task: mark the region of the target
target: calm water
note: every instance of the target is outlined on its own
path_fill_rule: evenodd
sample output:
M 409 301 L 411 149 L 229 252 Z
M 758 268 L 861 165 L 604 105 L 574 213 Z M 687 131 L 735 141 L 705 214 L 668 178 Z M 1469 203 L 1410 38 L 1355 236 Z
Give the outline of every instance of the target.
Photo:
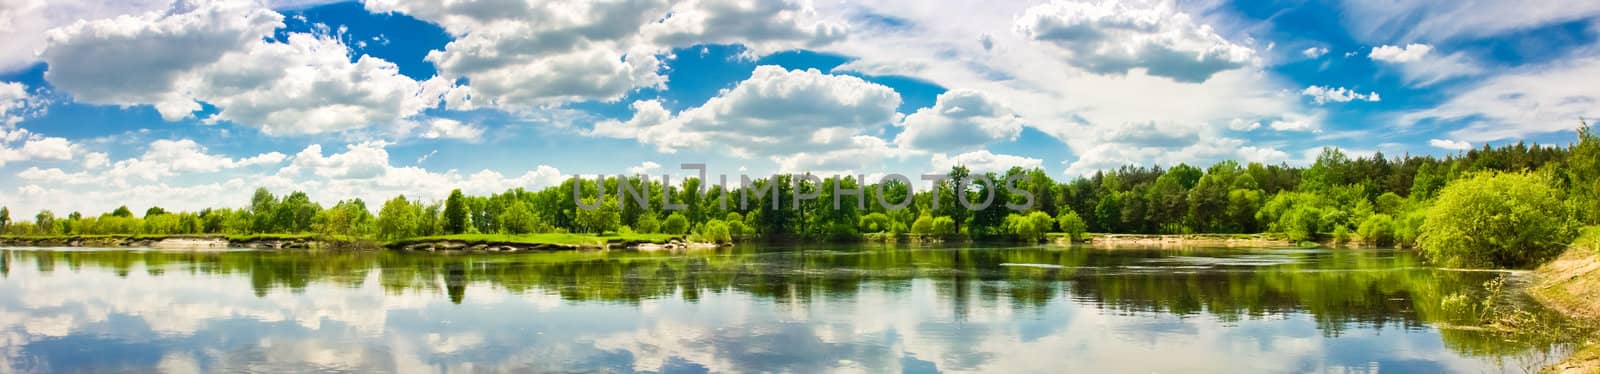
M 1440 302 L 1451 294 L 1479 296 L 1496 273 L 1434 270 L 1406 252 L 1358 250 L 1104 250 L 1058 247 L 994 248 L 901 248 L 853 246 L 817 248 L 744 248 L 676 253 L 566 253 L 450 256 L 385 253 L 224 252 L 204 253 L 115 250 L 0 250 L 0 371 L 104 372 L 329 371 L 474 372 L 484 371 L 593 372 L 1220 372 L 1517 372 L 1559 357 L 1563 343 L 1442 326 L 1465 317 Z

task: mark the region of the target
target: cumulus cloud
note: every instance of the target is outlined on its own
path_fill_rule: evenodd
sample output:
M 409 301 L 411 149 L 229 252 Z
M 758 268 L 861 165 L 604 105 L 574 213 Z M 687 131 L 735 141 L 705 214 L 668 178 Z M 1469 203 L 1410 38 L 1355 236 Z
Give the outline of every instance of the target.
M 671 116 L 659 103 L 647 101 L 634 103 L 635 117 L 627 121 L 606 121 L 596 124 L 592 135 L 637 139 L 640 143 L 656 145 L 662 151 L 671 152 L 688 147 L 711 147 L 747 157 L 763 156 L 779 160 L 843 148 L 855 148 L 863 143 L 856 138 L 864 129 L 888 125 L 894 120 L 901 96 L 892 89 L 851 76 L 831 75 L 815 70 L 788 70 L 775 66 L 760 66 L 745 80 L 702 105 Z
M 143 154 L 138 157 L 113 162 L 103 174 L 105 180 L 115 185 L 124 186 L 131 180 L 156 181 L 164 178 L 193 173 L 213 173 L 227 169 L 278 164 L 285 160 L 286 155 L 276 152 L 269 152 L 246 158 L 235 159 L 224 155 L 213 154 L 205 147 L 191 139 L 162 139 L 151 142 Z
M 176 6 L 171 10 L 82 22 L 51 31 L 43 58 L 50 65 L 44 76 L 51 84 L 84 103 L 122 105 L 152 105 L 169 121 L 189 118 L 207 102 L 219 110 L 207 122 L 228 121 L 257 128 L 269 135 L 311 134 L 343 131 L 377 125 L 392 125 L 436 105 L 449 86 L 425 90 L 422 84 L 400 74 L 395 64 L 363 54 L 351 61 L 349 49 L 336 38 L 291 32 L 282 43 L 264 40 L 283 24 L 281 15 L 251 1 L 216 1 Z
M 931 162 L 932 170 L 948 170 L 954 166 L 965 166 L 975 173 L 1003 173 L 1013 167 L 1021 167 L 1025 169 L 1033 169 L 1042 167 L 1043 161 L 1040 159 L 1013 155 L 995 154 L 985 150 L 980 150 L 949 156 L 942 153 L 933 155 Z
M 1302 55 L 1308 58 L 1315 59 L 1321 57 L 1329 52 L 1328 48 L 1322 47 L 1311 47 L 1306 49 L 1301 52 Z
M 1600 57 L 1589 56 L 1531 67 L 1489 78 L 1464 89 L 1438 106 L 1405 114 L 1400 117 L 1401 124 L 1410 125 L 1425 121 L 1436 122 L 1460 121 L 1465 124 L 1450 133 L 1450 137 L 1460 140 L 1480 142 L 1522 137 L 1527 135 L 1571 130 L 1577 127 L 1579 118 L 1600 118 L 1600 91 L 1594 90 L 1600 83 Z
M 72 160 L 76 154 L 81 153 L 83 147 L 64 138 L 44 136 L 21 128 L 8 127 L 0 127 L 0 167 L 10 162 L 34 160 L 43 161 L 63 161 Z
M 640 88 L 663 88 L 667 80 L 662 71 L 663 58 L 672 48 L 703 44 L 740 44 L 759 54 L 799 47 L 823 45 L 844 38 L 844 26 L 819 20 L 804 2 L 783 0 L 750 2 L 714 0 L 671 2 L 660 0 L 632 0 L 609 2 L 565 1 L 543 2 L 457 2 L 382 0 L 364 3 L 369 12 L 400 12 L 440 25 L 457 39 L 427 56 L 445 78 L 470 78 L 475 103 L 513 111 L 526 111 L 578 101 L 615 101 Z
M 1020 118 L 1007 107 L 991 96 L 981 91 L 958 89 L 939 94 L 933 107 L 918 109 L 897 124 L 906 128 L 896 137 L 895 142 L 902 147 L 914 149 L 947 151 L 979 147 L 995 142 L 1015 140 L 1020 134 L 1022 126 Z
M 137 14 L 164 8 L 170 6 L 171 0 L 135 0 L 113 1 L 87 0 L 0 0 L 0 73 L 19 70 L 38 63 L 41 59 L 39 55 L 46 45 L 49 30 L 73 24 L 81 20 L 95 20 L 129 14 Z
M 661 168 L 661 164 L 650 161 L 646 161 L 638 165 L 627 168 L 628 174 L 633 175 L 649 174 L 650 173 Z
M 1402 46 L 1385 45 L 1373 48 L 1368 57 L 1374 61 L 1386 63 L 1398 67 L 1410 85 L 1425 86 L 1455 78 L 1480 74 L 1484 70 L 1460 52 L 1444 55 L 1435 54 L 1432 45 L 1413 43 Z
M 456 120 L 443 118 L 435 118 L 427 121 L 421 126 L 419 137 L 426 139 L 457 139 L 471 141 L 476 141 L 480 140 L 485 130 L 480 126 L 465 123 Z
M 1145 69 L 1149 74 L 1189 82 L 1205 81 L 1219 71 L 1241 68 L 1253 64 L 1256 58 L 1253 49 L 1229 41 L 1217 33 L 1208 25 L 1198 24 L 1186 13 L 1178 11 L 1171 2 L 1107 1 L 1092 3 L 1060 0 L 1028 8 L 1016 21 L 1015 30 L 1032 40 L 1049 43 L 1062 48 L 1073 65 L 1097 73 L 1123 73 L 1136 68 Z
M 11 128 L 23 121 L 43 114 L 48 105 L 48 101 L 36 95 L 30 93 L 23 84 L 15 82 L 0 82 L 0 127 Z
M 1430 139 L 1429 144 L 1434 147 L 1443 149 L 1461 151 L 1471 149 L 1472 147 L 1471 143 L 1463 141 L 1450 140 L 1444 139 Z
M 1304 89 L 1301 93 L 1305 96 L 1311 97 L 1313 101 L 1320 105 L 1330 102 L 1343 103 L 1353 101 L 1363 101 L 1376 102 L 1381 100 L 1380 96 L 1375 92 L 1370 92 L 1367 94 L 1361 94 L 1352 90 L 1342 87 L 1327 87 L 1312 85 Z

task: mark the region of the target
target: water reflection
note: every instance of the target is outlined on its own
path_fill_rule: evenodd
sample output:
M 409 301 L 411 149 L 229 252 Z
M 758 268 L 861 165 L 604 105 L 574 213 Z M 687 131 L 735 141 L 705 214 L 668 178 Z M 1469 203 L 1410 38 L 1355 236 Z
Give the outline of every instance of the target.
M 1388 251 L 1226 250 L 1096 250 L 1053 247 L 908 249 L 871 246 L 803 249 L 741 248 L 673 254 L 613 252 L 475 255 L 421 255 L 381 252 L 194 252 L 3 250 L 0 258 L 0 371 L 380 371 L 422 372 L 501 371 L 729 372 L 738 371 L 992 372 L 1135 371 L 1230 372 L 1515 371 L 1544 362 L 1560 341 L 1511 338 L 1483 331 L 1439 328 L 1471 317 L 1441 307 L 1441 300 L 1450 294 L 1478 292 L 1493 273 L 1430 270 L 1409 253 Z

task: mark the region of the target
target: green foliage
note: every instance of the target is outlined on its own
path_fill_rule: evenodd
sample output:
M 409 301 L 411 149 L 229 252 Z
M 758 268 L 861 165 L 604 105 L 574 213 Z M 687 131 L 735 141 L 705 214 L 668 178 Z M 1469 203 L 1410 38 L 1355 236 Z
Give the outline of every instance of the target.
M 575 231 L 597 234 L 617 231 L 621 226 L 621 211 L 616 201 L 607 199 L 593 209 L 577 209 Z M 687 226 L 681 231 L 664 231 L 669 234 L 680 235 L 687 233 Z M 672 221 L 669 217 L 667 222 L 670 229 Z
M 407 200 L 403 194 L 385 202 L 376 220 L 377 234 L 380 239 L 389 240 L 395 240 L 419 236 L 422 210 L 420 206 Z
M 661 229 L 661 223 L 652 212 L 646 214 L 642 214 L 637 220 L 634 226 L 634 230 L 639 233 L 658 233 Z
M 1036 242 L 1044 239 L 1046 234 L 1054 224 L 1054 220 L 1047 214 L 1035 211 L 1026 215 L 1020 214 L 1011 214 L 1006 217 L 1005 222 L 1005 228 L 1007 233 L 1015 240 L 1026 242 Z
M 1081 241 L 1087 239 L 1087 224 L 1077 214 L 1069 209 L 1057 217 L 1057 224 L 1062 232 L 1067 233 L 1071 241 Z
M 1370 216 L 1360 224 L 1357 232 L 1363 242 L 1373 245 L 1382 246 L 1386 246 L 1393 245 L 1396 237 L 1396 226 L 1394 218 L 1387 214 L 1375 214 Z
M 931 233 L 936 236 L 947 237 L 952 237 L 960 233 L 954 218 L 941 216 L 933 219 L 931 226 Z
M 449 195 L 445 203 L 444 214 L 444 222 L 445 232 L 449 234 L 459 234 L 466 233 L 470 224 L 469 220 L 469 216 L 464 195 L 460 189 L 455 189 Z
M 1460 267 L 1528 267 L 1558 255 L 1576 235 L 1577 226 L 1568 207 L 1563 201 L 1559 190 L 1552 188 L 1546 178 L 1528 173 L 1492 173 L 1477 173 L 1449 184 L 1440 193 L 1421 228 L 1418 243 L 1430 260 L 1443 266 Z
M 918 217 L 911 226 L 911 233 L 920 236 L 929 236 L 934 234 L 934 228 L 933 223 L 934 219 L 929 215 L 925 214 Z
M 892 230 L 893 226 L 893 222 L 889 216 L 880 212 L 874 212 L 861 217 L 859 225 L 861 232 L 870 233 L 878 233 Z
M 515 201 L 502 217 L 502 225 L 506 233 L 515 234 L 524 234 L 540 232 L 540 223 L 537 217 L 524 201 Z
M 704 240 L 719 243 L 728 243 L 733 241 L 733 237 L 727 222 L 717 219 L 713 219 L 702 225 L 700 236 Z
M 681 235 L 687 232 L 690 225 L 687 217 L 680 213 L 676 212 L 669 215 L 662 226 L 662 232 L 667 234 L 676 235 Z

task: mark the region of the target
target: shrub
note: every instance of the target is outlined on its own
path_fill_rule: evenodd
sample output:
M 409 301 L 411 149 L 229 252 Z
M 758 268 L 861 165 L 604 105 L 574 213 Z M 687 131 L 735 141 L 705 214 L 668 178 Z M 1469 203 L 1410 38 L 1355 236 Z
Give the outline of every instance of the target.
M 920 236 L 925 236 L 934 234 L 933 225 L 933 219 L 931 216 L 924 214 L 914 221 L 911 227 L 911 233 Z
M 1421 227 L 1418 243 L 1427 257 L 1439 265 L 1457 267 L 1525 267 L 1537 264 L 1553 257 L 1565 249 L 1577 233 L 1577 226 L 1571 212 L 1558 191 L 1550 186 L 1544 177 L 1524 173 L 1478 173 L 1467 178 L 1455 180 L 1441 190 L 1435 203 L 1428 211 L 1426 220 Z
M 932 234 L 945 237 L 953 236 L 957 234 L 956 230 L 957 230 L 954 219 L 942 216 L 932 219 Z
M 1363 241 L 1369 244 L 1380 246 L 1388 246 L 1394 244 L 1395 234 L 1395 223 L 1393 217 L 1387 214 L 1374 214 L 1361 223 L 1358 228 L 1357 232 Z
M 662 226 L 662 232 L 667 234 L 678 235 L 682 235 L 688 232 L 689 224 L 687 218 L 680 213 L 674 213 L 670 214 Z
M 1013 236 L 1017 240 L 1025 242 L 1036 242 L 1043 239 L 1045 234 L 1054 223 L 1047 214 L 1040 212 L 1034 212 L 1028 215 L 1017 214 L 1015 213 L 1008 215 L 1005 219 L 1005 226 L 1007 233 Z
M 882 213 L 870 213 L 860 218 L 860 231 L 867 233 L 877 233 L 891 230 L 892 226 L 892 221 L 889 216 Z
M 704 224 L 701 229 L 701 235 L 704 240 L 720 243 L 727 243 L 732 242 L 732 235 L 728 223 L 721 220 L 713 219 Z
M 660 222 L 653 213 L 645 212 L 637 219 L 634 228 L 637 233 L 652 234 L 659 232 L 660 228 Z
M 1077 215 L 1074 211 L 1068 209 L 1057 217 L 1057 223 L 1062 232 L 1066 233 L 1072 241 L 1083 241 L 1086 237 L 1087 225 L 1082 218 Z

